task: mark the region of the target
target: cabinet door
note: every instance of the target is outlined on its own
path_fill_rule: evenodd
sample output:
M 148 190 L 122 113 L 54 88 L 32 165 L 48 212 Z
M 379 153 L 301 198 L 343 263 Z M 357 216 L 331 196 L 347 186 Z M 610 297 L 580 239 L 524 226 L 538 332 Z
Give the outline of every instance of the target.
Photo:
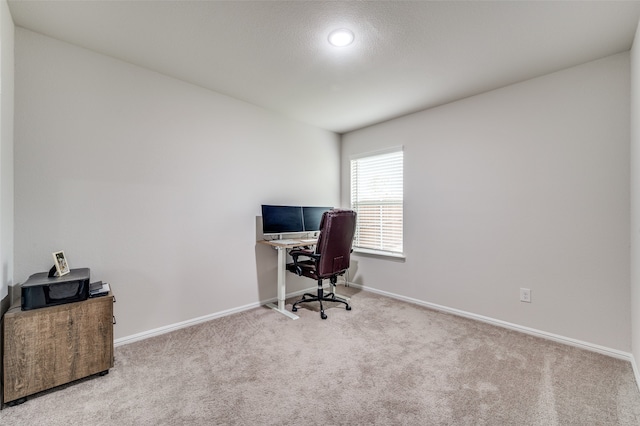
M 4 325 L 4 398 L 6 402 L 107 370 L 113 366 L 113 300 L 110 295 L 85 301 L 29 311 L 10 311 L 5 314 Z

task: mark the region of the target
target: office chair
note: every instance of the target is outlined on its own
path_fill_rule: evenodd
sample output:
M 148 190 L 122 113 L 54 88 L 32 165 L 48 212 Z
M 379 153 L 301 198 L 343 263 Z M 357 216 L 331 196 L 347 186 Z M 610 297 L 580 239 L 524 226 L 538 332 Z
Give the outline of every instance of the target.
M 287 270 L 301 276 L 317 280 L 317 296 L 306 292 L 302 298 L 293 304 L 292 311 L 296 313 L 298 304 L 309 302 L 318 301 L 320 305 L 320 313 L 322 320 L 328 317 L 324 312 L 323 301 L 338 302 L 346 305 L 346 310 L 351 310 L 350 305 L 344 300 L 336 298 L 334 291 L 324 294 L 322 281 L 329 278 L 333 290 L 337 282 L 337 277 L 344 274 L 349 267 L 356 222 L 356 213 L 351 210 L 343 210 L 335 209 L 323 213 L 320 224 L 320 233 L 316 244 L 315 251 L 309 250 L 292 250 L 290 254 L 294 262 L 287 264 Z M 300 257 L 306 257 L 306 260 L 301 260 Z

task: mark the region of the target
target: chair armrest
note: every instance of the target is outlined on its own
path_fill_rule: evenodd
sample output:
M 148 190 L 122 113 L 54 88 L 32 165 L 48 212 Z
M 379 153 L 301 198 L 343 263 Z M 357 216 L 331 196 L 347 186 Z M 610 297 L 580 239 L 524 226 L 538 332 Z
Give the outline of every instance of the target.
M 319 259 L 321 255 L 315 253 L 311 250 L 293 250 L 289 252 L 290 256 L 294 259 L 294 264 L 296 262 L 298 257 L 301 256 L 305 256 L 311 258 L 315 260 Z
M 317 254 L 310 250 L 293 250 L 289 253 L 293 260 L 293 268 L 290 270 L 300 276 L 302 275 L 302 269 L 298 263 L 298 257 L 302 256 L 304 257 L 308 257 L 314 261 L 314 263 L 320 258 L 320 254 Z

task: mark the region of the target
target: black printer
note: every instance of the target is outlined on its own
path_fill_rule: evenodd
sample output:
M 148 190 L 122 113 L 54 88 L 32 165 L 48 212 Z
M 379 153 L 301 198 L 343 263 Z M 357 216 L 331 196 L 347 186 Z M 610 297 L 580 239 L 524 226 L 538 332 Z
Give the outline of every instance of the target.
M 38 273 L 31 275 L 27 281 L 22 284 L 21 289 L 21 310 L 29 310 L 85 300 L 89 297 L 90 268 L 80 268 L 78 269 L 71 269 L 69 273 L 58 277 L 50 277 L 47 272 Z

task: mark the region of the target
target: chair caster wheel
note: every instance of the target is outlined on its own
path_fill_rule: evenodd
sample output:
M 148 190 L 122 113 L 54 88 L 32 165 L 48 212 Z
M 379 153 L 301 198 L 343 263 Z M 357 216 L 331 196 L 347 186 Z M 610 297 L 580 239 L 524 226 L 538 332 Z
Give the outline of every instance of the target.
M 351 306 L 347 305 L 346 308 L 347 311 L 350 311 L 352 309 Z
M 327 315 L 323 313 L 321 313 L 321 318 L 324 319 L 322 320 L 327 319 Z
M 292 312 L 297 312 L 298 308 L 297 310 L 297 307 L 292 307 Z

